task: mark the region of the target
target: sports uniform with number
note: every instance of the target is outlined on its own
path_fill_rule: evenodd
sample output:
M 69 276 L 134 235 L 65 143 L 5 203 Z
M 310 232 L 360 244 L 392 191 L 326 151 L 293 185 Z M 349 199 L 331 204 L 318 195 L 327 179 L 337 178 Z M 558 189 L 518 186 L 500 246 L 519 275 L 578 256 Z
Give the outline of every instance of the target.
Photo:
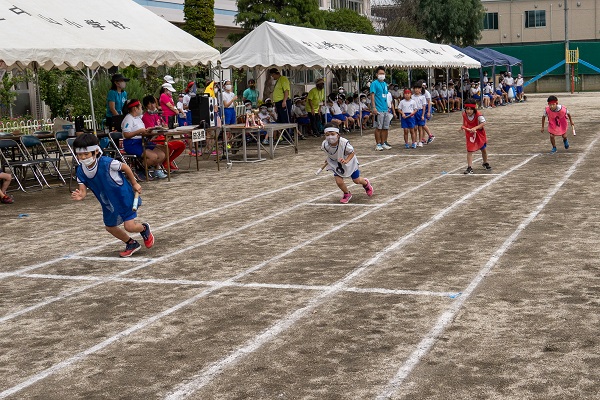
M 326 169 L 333 172 L 335 176 L 348 177 L 355 179 L 360 177 L 359 165 L 356 155 L 346 164 L 339 163 L 339 160 L 355 152 L 353 147 L 346 138 L 340 137 L 336 146 L 331 146 L 327 140 L 324 140 L 320 148 L 327 153 L 327 165 Z
M 466 147 L 468 152 L 472 152 L 485 149 L 487 146 L 487 138 L 486 133 L 483 127 L 476 131 L 475 138 L 472 133 L 465 131 L 466 139 Z M 485 118 L 477 111 L 470 117 L 465 113 L 467 112 L 463 112 L 463 126 L 472 129 L 481 124 L 486 122 Z

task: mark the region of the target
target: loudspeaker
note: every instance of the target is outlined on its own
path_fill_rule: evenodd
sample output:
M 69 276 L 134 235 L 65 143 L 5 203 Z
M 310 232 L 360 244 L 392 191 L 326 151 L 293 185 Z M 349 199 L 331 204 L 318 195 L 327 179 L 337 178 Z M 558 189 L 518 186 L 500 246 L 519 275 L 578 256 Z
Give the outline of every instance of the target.
M 212 97 L 208 96 L 197 96 L 190 99 L 189 107 L 192 112 L 192 125 L 199 125 L 203 123 L 207 126 L 213 127 L 216 126 L 215 110 L 216 106 L 216 99 Z

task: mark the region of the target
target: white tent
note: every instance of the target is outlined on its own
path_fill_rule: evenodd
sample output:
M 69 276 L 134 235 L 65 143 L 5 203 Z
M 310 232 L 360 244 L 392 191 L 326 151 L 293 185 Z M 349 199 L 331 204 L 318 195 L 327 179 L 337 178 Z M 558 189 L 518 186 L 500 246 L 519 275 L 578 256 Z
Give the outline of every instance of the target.
M 16 67 L 66 68 L 87 69 L 86 74 L 92 107 L 92 116 L 94 116 L 93 103 L 91 92 L 92 69 L 116 66 L 171 66 L 178 65 L 192 66 L 220 61 L 220 52 L 131 0 L 37 0 L 0 0 L 0 69 L 10 69 Z
M 0 59 L 6 67 L 19 66 L 32 66 L 34 62 L 44 69 L 55 67 L 62 69 L 71 67 L 79 69 L 118 66 L 125 67 L 131 65 L 140 66 L 184 65 L 191 66 L 201 64 L 216 63 L 219 59 L 219 52 L 140 5 L 131 0 L 45 0 L 41 1 L 21 0 L 0 0 Z
M 277 66 L 284 67 L 300 67 L 343 68 L 372 67 L 378 65 L 389 67 L 412 68 L 444 67 L 469 68 L 479 68 L 479 62 L 448 46 L 430 43 L 424 40 L 320 30 L 279 24 L 270 22 L 265 22 L 222 54 L 222 66 L 226 68 L 261 67 Z

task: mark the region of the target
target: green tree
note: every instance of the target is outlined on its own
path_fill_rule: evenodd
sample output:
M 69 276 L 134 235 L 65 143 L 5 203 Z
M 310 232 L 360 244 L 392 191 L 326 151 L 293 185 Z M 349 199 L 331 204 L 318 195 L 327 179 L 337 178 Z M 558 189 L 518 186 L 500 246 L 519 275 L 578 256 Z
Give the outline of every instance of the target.
M 242 34 L 234 35 L 229 35 L 228 39 L 233 42 L 237 41 L 264 22 L 269 21 L 289 25 L 323 29 L 325 28 L 323 14 L 319 8 L 319 4 L 318 0 L 237 0 L 238 13 L 234 21 L 245 30 Z
M 214 46 L 214 38 L 216 34 L 216 30 L 214 22 L 214 0 L 185 0 L 184 5 L 184 18 L 185 22 L 184 26 L 184 30 L 210 46 Z
M 485 13 L 481 0 L 448 0 L 444 1 L 434 0 L 420 0 L 418 16 L 420 27 L 428 40 L 439 43 L 449 43 L 463 46 L 475 45 L 481 37 L 481 31 L 483 28 L 483 21 Z
M 406 18 L 399 17 L 395 19 L 386 23 L 380 34 L 388 36 L 406 37 L 410 38 L 425 39 L 425 34 L 421 32 L 421 31 L 417 23 Z
M 27 77 L 24 75 L 16 74 L 12 74 L 8 72 L 5 72 L 0 81 L 0 107 L 4 107 L 6 110 L 10 110 L 11 106 L 15 104 L 16 98 L 16 93 L 14 89 L 14 86 L 19 83 L 24 81 Z
M 344 8 L 331 11 L 322 11 L 323 18 L 325 23 L 325 29 L 336 31 L 369 34 L 374 34 L 376 33 L 371 22 L 367 17 L 363 16 L 352 10 Z
M 58 116 L 65 117 L 67 114 L 67 109 L 72 115 L 89 114 L 90 110 L 89 96 L 87 93 L 87 82 L 80 72 L 72 70 L 68 70 L 62 71 L 54 69 L 48 71 L 41 69 L 38 72 L 38 80 L 40 88 L 41 99 L 50 107 L 52 119 Z

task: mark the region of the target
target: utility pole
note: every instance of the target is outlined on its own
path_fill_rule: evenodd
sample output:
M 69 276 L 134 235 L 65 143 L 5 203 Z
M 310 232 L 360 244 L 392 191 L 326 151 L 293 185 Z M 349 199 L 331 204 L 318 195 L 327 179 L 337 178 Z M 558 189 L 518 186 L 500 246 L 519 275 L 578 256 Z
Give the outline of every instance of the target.
M 565 36 L 565 57 L 567 57 L 567 52 L 569 49 L 568 23 L 568 0 L 564 0 L 564 14 Z M 565 89 L 568 93 L 570 90 L 570 72 L 571 64 L 565 63 Z

